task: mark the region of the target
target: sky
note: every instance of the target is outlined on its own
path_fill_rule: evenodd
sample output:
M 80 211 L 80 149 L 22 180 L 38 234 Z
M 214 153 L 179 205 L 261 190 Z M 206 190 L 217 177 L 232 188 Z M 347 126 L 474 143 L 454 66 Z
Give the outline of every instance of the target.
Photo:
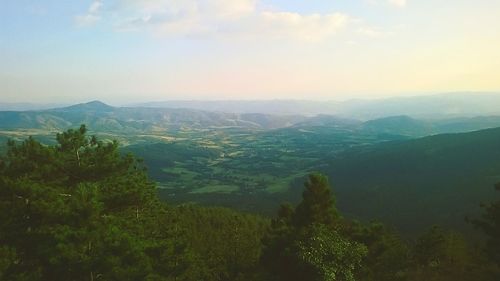
M 374 98 L 465 91 L 495 92 L 500 89 L 500 0 L 236 0 L 31 0 L 0 0 L 0 102 L 82 102 L 96 99 L 117 104 L 178 99 L 199 100 L 311 99 L 316 100 L 338 100 L 354 98 Z

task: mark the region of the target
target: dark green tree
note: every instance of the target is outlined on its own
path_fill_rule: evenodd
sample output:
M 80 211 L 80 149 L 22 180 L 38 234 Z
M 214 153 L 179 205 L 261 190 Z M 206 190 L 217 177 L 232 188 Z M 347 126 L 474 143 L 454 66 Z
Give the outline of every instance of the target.
M 413 265 L 409 280 L 475 280 L 468 277 L 469 271 L 467 267 L 470 263 L 469 257 L 470 257 L 467 245 L 464 238 L 459 234 L 454 232 L 446 231 L 440 227 L 435 226 L 418 238 L 413 251 Z
M 472 221 L 473 224 L 484 232 L 488 238 L 486 242 L 485 249 L 487 254 L 493 262 L 500 266 L 500 200 L 498 200 L 489 204 L 483 204 L 482 207 L 484 211 L 481 218 Z M 500 192 L 500 183 L 495 184 L 495 189 Z
M 188 271 L 193 275 L 199 276 L 191 280 L 253 280 L 256 272 L 261 251 L 261 239 L 267 226 L 267 221 L 254 215 L 244 214 L 225 208 L 210 208 L 191 205 L 182 205 L 174 209 L 178 222 L 178 228 L 185 230 L 180 238 L 184 237 L 189 243 L 189 248 L 195 254 L 195 259 Z
M 335 205 L 335 199 L 333 196 L 327 177 L 318 173 L 314 173 L 309 175 L 308 179 L 305 183 L 305 189 L 302 195 L 302 202 L 296 207 L 293 218 L 293 223 L 295 227 L 306 227 L 315 224 L 322 224 L 332 226 L 339 221 L 339 215 Z

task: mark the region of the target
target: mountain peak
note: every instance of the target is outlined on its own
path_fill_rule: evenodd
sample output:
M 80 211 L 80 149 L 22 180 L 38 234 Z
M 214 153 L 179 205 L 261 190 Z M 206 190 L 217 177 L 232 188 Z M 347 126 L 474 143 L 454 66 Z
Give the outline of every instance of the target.
M 98 111 L 107 112 L 111 111 L 115 108 L 102 102 L 97 100 L 96 100 L 85 103 L 82 103 L 71 106 L 64 108 L 63 109 L 63 110 L 72 111 Z

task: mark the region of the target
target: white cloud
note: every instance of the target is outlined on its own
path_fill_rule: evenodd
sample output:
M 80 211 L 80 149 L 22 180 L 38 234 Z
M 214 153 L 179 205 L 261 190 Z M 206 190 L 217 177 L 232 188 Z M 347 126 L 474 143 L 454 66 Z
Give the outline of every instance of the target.
M 270 36 L 276 38 L 287 37 L 307 41 L 318 41 L 324 39 L 333 35 L 345 27 L 349 20 L 349 16 L 344 14 L 339 13 L 327 14 L 328 15 L 314 14 L 304 15 L 296 13 L 286 12 L 261 12 L 260 19 L 261 29 L 258 33 L 270 35 Z
M 92 2 L 88 9 L 86 14 L 82 15 L 77 15 L 75 18 L 75 22 L 76 22 L 78 26 L 89 26 L 94 24 L 100 20 L 101 18 L 100 14 L 100 10 L 103 4 L 102 0 L 97 0 L 93 2 Z
M 98 13 L 100 8 L 102 7 L 103 3 L 100 1 L 94 1 L 90 6 L 88 10 L 88 12 L 93 14 Z
M 206 19 L 231 20 L 235 20 L 254 12 L 256 8 L 256 0 L 134 0 L 121 0 L 116 6 L 119 14 L 123 13 L 149 15 L 154 17 L 167 16 L 174 18 L 183 17 L 183 18 L 196 16 Z
M 407 1 L 405 0 L 388 0 L 388 3 L 395 6 L 400 7 L 405 7 L 407 3 Z
M 114 8 L 102 16 L 118 31 L 146 31 L 159 36 L 194 36 L 269 39 L 290 39 L 306 41 L 320 41 L 335 35 L 350 23 L 351 17 L 344 13 L 310 14 L 297 13 L 286 11 L 279 11 L 264 9 L 257 0 L 113 0 L 117 2 L 107 5 Z M 95 1 L 90 7 L 86 15 L 77 17 L 77 22 L 85 23 L 80 25 L 89 25 L 101 19 L 100 9 L 102 5 L 102 1 Z
M 357 29 L 357 31 L 358 33 L 367 37 L 372 38 L 381 38 L 386 36 L 390 34 L 389 33 L 380 29 L 380 28 L 368 26 L 362 26 Z
M 365 2 L 371 5 L 388 5 L 400 8 L 404 8 L 407 4 L 408 1 L 406 0 L 365 0 Z
M 246 16 L 255 12 L 256 8 L 257 0 L 213 0 L 213 10 L 218 18 L 229 19 L 237 19 Z

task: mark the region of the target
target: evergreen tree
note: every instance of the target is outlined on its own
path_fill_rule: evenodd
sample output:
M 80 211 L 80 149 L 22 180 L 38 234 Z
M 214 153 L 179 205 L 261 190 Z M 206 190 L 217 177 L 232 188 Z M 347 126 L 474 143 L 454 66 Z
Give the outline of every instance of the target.
M 295 227 L 306 227 L 315 224 L 322 224 L 332 226 L 339 220 L 339 215 L 335 205 L 335 199 L 332 194 L 330 185 L 326 176 L 318 173 L 314 173 L 309 175 L 308 179 L 305 183 L 305 189 L 302 195 L 302 201 L 297 207 L 294 214 L 293 221 Z
M 269 232 L 263 240 L 264 248 L 261 262 L 268 275 L 268 280 L 327 280 L 331 281 L 336 280 L 349 281 L 354 279 L 354 274 L 366 252 L 366 247 L 350 239 L 340 232 L 340 217 L 335 207 L 335 201 L 331 193 L 327 178 L 320 174 L 311 174 L 305 184 L 305 189 L 301 203 L 294 210 L 289 204 L 281 205 L 277 218 L 273 220 Z

